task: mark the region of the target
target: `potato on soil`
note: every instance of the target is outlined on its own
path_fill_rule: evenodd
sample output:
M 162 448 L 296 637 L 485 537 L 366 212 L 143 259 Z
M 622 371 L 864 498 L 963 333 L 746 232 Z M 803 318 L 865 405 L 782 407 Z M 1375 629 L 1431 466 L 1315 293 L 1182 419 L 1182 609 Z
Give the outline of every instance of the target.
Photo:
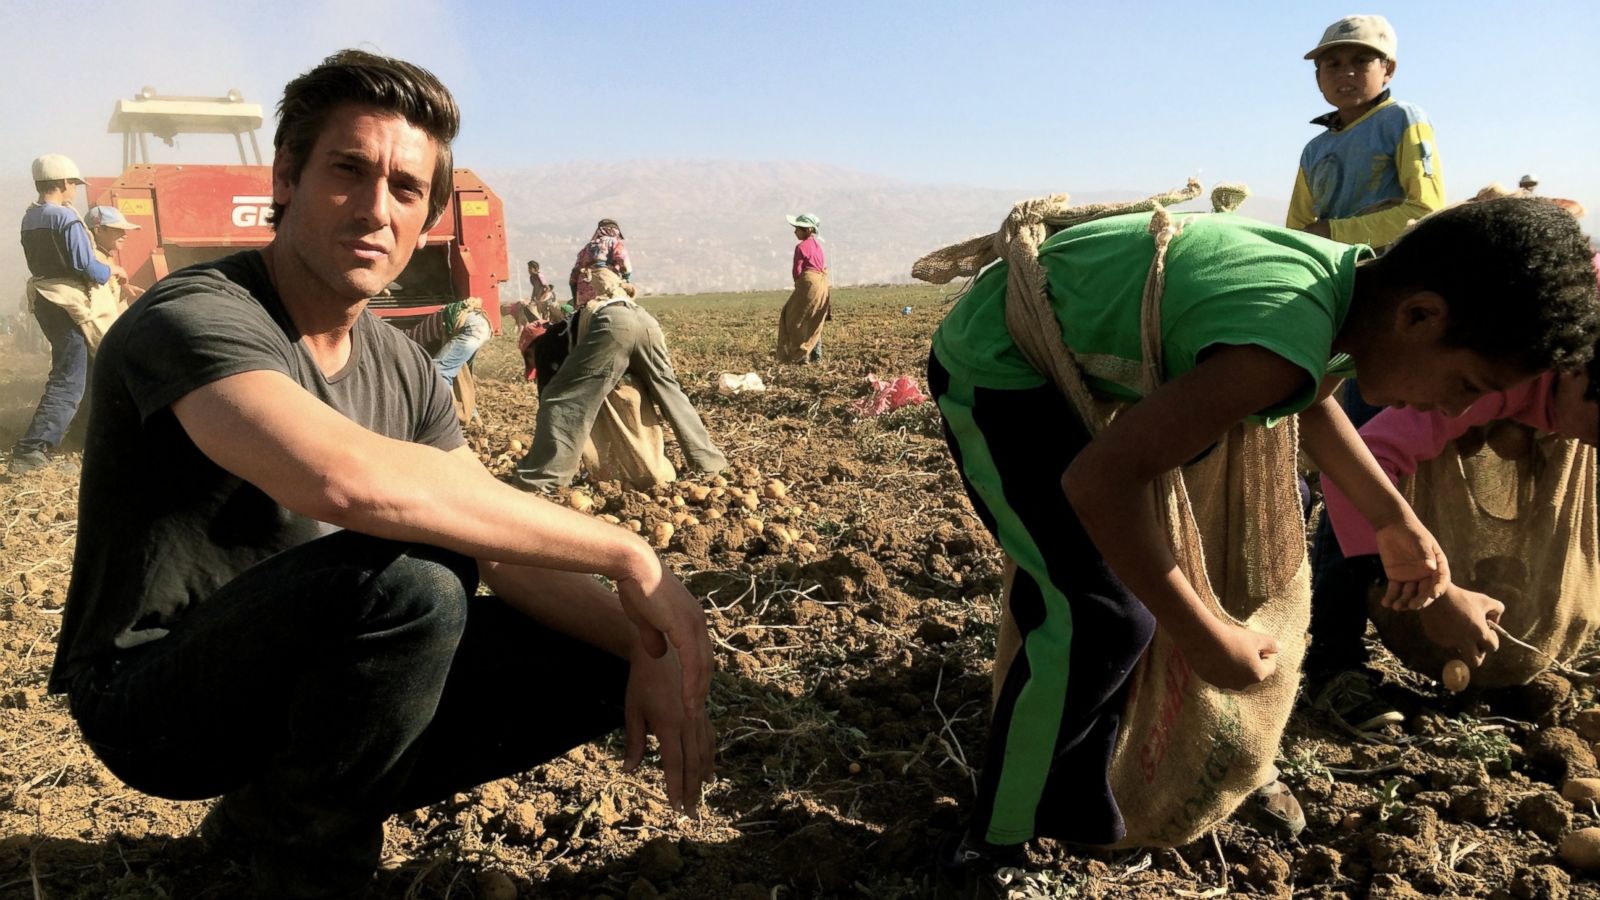
M 675 530 L 674 526 L 666 521 L 656 525 L 652 530 L 652 545 L 657 549 L 665 549 L 670 543 Z
M 591 512 L 594 506 L 592 498 L 586 493 L 579 491 L 573 491 L 567 498 L 567 505 L 571 508 L 580 512 Z
M 1558 850 L 1559 857 L 1575 869 L 1584 872 L 1600 871 L 1600 828 L 1589 827 L 1568 834 L 1560 843 Z
M 787 488 L 781 481 L 773 480 L 766 483 L 763 489 L 763 494 L 766 498 L 781 501 L 787 496 Z

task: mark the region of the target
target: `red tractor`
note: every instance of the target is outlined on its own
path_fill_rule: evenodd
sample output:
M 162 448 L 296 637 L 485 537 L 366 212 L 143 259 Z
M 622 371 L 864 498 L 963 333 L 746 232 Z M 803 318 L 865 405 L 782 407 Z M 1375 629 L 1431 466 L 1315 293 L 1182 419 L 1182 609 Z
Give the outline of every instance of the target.
M 217 98 L 160 96 L 147 86 L 134 99 L 117 102 L 108 131 L 123 134 L 123 172 L 117 177 L 88 178 L 90 203 L 114 206 L 141 229 L 129 233 L 116 257 L 134 284 L 145 289 L 171 271 L 270 242 L 271 170 L 262 160 L 256 134 L 263 121 L 261 106 L 244 102 L 237 90 Z M 468 169 L 454 169 L 452 199 L 428 239 L 384 296 L 373 298 L 369 305 L 379 316 L 409 320 L 426 315 L 455 300 L 478 296 L 495 331 L 500 330 L 499 285 L 509 278 L 502 200 Z M 170 145 L 178 134 L 233 134 L 239 151 L 240 165 L 150 164 L 147 139 L 154 135 Z M 246 156 L 246 138 L 254 155 L 254 163 Z

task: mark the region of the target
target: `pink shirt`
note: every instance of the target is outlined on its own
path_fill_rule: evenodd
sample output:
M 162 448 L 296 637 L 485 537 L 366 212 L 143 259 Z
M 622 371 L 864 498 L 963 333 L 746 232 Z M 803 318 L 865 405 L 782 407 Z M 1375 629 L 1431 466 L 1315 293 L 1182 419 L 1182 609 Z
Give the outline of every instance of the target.
M 1498 420 L 1512 420 L 1546 433 L 1554 431 L 1554 401 L 1557 373 L 1549 372 L 1506 392 L 1485 395 L 1458 418 L 1409 408 L 1385 408 L 1360 429 L 1361 437 L 1392 482 L 1415 472 L 1421 462 L 1436 458 L 1448 444 L 1474 427 Z M 1326 510 L 1345 556 L 1376 554 L 1375 532 L 1331 478 L 1322 481 Z
M 824 252 L 815 235 L 811 235 L 797 244 L 794 254 L 792 275 L 794 279 L 799 279 L 805 270 L 827 271 Z

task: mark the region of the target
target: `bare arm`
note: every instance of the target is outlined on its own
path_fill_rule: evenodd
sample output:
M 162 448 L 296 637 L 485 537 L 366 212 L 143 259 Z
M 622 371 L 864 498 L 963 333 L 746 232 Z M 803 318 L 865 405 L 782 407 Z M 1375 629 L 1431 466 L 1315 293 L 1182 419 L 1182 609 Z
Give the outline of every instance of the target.
M 172 405 L 173 411 L 193 441 L 212 461 L 258 487 L 286 508 L 321 521 L 385 538 L 431 544 L 482 560 L 570 572 L 603 574 L 617 583 L 625 611 L 653 656 L 665 652 L 664 636 L 679 650 L 685 666 L 684 703 L 692 712 L 702 710 L 710 674 L 710 650 L 701 609 L 641 539 L 627 531 L 537 498 L 495 480 L 469 453 L 447 454 L 435 448 L 389 439 L 356 425 L 319 401 L 279 372 L 253 371 L 225 378 L 195 390 Z
M 1359 513 L 1373 527 L 1389 583 L 1383 602 L 1387 605 L 1419 609 L 1449 588 L 1449 570 L 1445 555 L 1390 480 L 1332 395 L 1327 395 L 1301 414 L 1302 443 L 1322 473 L 1336 483 Z
M 1275 641 L 1222 622 L 1204 608 L 1193 586 L 1177 566 L 1146 489 L 1161 473 L 1179 467 L 1203 451 L 1240 420 L 1281 403 L 1303 389 L 1309 377 L 1301 368 L 1269 351 L 1253 346 L 1218 347 L 1194 368 L 1129 408 L 1079 454 L 1063 474 L 1063 488 L 1084 526 L 1112 570 L 1148 608 L 1185 651 L 1186 658 L 1206 680 L 1224 687 L 1243 687 L 1271 675 Z

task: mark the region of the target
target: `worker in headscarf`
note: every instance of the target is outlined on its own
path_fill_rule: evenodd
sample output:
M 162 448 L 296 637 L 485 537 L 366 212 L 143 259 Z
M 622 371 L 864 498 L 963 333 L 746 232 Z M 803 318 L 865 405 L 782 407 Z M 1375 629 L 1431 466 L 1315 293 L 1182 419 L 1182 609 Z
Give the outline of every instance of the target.
M 609 217 L 600 220 L 592 237 L 579 252 L 569 278 L 569 287 L 572 293 L 574 310 L 580 310 L 598 294 L 609 294 L 617 283 L 630 283 L 632 271 L 623 235 L 617 222 Z M 591 270 L 590 277 L 584 277 L 585 270 Z
M 780 316 L 777 353 L 780 363 L 808 363 L 821 361 L 821 335 L 824 324 L 831 315 L 830 291 L 824 251 L 816 235 L 820 224 L 816 216 L 809 214 L 786 217 L 799 242 L 795 248 L 791 272 L 795 288 L 784 306 Z

